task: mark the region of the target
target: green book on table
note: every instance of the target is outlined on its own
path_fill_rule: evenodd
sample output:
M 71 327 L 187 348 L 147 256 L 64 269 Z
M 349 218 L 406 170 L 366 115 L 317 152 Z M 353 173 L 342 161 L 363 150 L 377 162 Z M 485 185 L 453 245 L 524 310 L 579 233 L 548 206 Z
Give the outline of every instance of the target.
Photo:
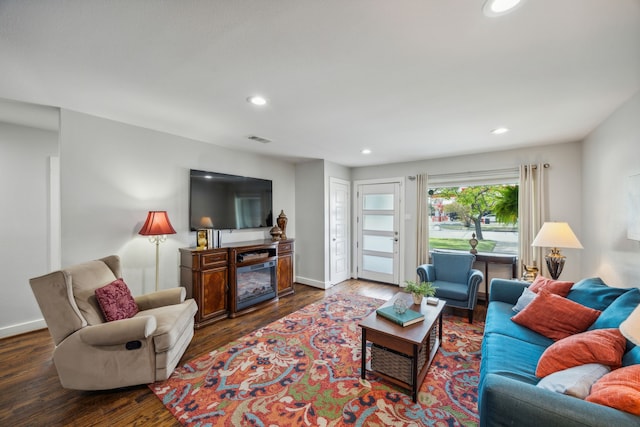
M 423 314 L 407 308 L 407 311 L 399 315 L 395 310 L 393 306 L 388 306 L 386 307 L 378 308 L 376 311 L 377 314 L 403 327 L 411 325 L 419 322 L 424 320 L 424 316 Z

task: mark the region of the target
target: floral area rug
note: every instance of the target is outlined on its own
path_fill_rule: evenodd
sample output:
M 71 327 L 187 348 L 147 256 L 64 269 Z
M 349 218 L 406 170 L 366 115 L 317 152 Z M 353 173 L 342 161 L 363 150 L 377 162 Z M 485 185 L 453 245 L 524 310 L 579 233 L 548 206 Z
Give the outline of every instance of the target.
M 337 294 L 306 307 L 244 337 L 177 368 L 168 380 L 150 385 L 151 389 L 182 425 L 189 426 L 389 426 L 477 426 L 477 390 L 483 322 L 469 325 L 464 318 L 445 315 L 443 329 L 443 342 L 420 389 L 417 404 L 405 392 L 368 372 L 366 381 L 360 379 L 361 353 L 361 331 L 357 323 L 381 305 L 383 301 L 356 295 Z M 369 347 L 365 357 L 371 357 Z

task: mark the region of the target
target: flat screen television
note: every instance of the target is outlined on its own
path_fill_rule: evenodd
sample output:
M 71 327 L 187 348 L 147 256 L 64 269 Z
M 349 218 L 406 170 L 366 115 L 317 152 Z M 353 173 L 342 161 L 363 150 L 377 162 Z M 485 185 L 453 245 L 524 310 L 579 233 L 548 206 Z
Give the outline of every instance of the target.
M 268 180 L 191 169 L 190 175 L 189 212 L 191 231 L 203 228 L 212 228 L 222 230 L 267 227 L 273 227 L 272 196 L 272 181 Z

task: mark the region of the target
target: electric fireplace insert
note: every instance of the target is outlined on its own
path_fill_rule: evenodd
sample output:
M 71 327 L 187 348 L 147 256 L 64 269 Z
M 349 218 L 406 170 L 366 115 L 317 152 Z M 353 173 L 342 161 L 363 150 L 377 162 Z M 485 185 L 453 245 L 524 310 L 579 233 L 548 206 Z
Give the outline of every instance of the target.
M 277 292 L 276 273 L 277 263 L 274 259 L 266 262 L 254 264 L 246 266 L 238 267 L 236 271 L 236 303 L 235 312 L 275 297 Z

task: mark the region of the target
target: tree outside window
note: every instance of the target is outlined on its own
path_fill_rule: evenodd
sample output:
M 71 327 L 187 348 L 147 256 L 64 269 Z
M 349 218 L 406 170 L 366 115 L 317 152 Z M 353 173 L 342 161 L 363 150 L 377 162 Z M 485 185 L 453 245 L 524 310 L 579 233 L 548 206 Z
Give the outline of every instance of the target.
M 518 254 L 518 185 L 476 185 L 463 187 L 446 187 L 434 188 L 429 191 L 429 201 L 431 213 L 429 235 L 430 249 L 445 249 L 466 250 L 470 249 L 469 241 L 474 235 L 479 242 L 476 249 L 481 252 L 508 254 Z

